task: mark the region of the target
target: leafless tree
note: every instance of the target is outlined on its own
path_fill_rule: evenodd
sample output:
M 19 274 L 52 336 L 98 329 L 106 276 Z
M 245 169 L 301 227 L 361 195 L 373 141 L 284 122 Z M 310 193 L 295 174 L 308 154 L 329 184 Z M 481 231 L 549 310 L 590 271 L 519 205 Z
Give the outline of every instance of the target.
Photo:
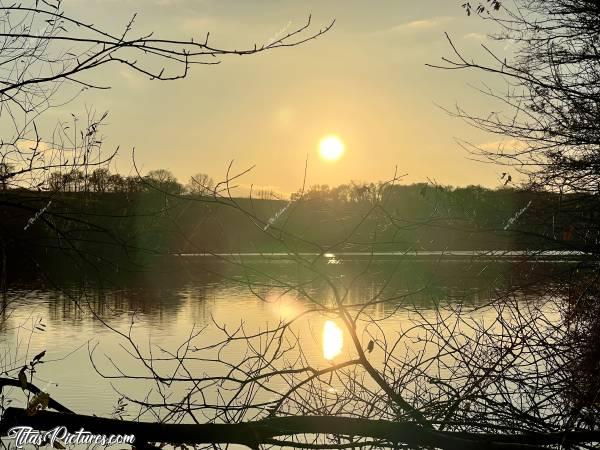
M 477 115 L 458 108 L 455 114 L 477 127 L 496 135 L 503 143 L 496 149 L 482 148 L 472 144 L 471 149 L 475 154 L 528 176 L 531 186 L 563 192 L 597 193 L 599 184 L 598 173 L 598 139 L 595 125 L 598 117 L 599 89 L 599 64 L 598 51 L 600 15 L 596 2 L 583 0 L 516 0 L 509 2 L 495 2 L 494 12 L 483 11 L 483 18 L 489 22 L 491 43 L 482 45 L 488 57 L 487 61 L 482 58 L 474 59 L 463 53 L 448 35 L 453 55 L 444 59 L 443 68 L 478 71 L 498 75 L 507 85 L 501 90 L 484 86 L 481 91 L 498 104 L 490 114 Z M 507 50 L 502 54 L 493 50 L 503 44 Z
M 188 192 L 193 195 L 209 195 L 212 191 L 214 187 L 215 183 L 213 179 L 209 175 L 202 173 L 198 173 L 191 177 L 189 182 L 186 187 L 187 191 Z

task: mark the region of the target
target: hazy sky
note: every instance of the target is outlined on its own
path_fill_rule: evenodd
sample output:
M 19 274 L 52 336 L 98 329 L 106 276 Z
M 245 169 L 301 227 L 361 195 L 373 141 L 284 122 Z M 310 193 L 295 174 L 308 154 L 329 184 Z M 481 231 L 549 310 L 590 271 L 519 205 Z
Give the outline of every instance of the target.
M 501 169 L 469 160 L 466 152 L 456 143 L 455 137 L 490 146 L 497 138 L 480 133 L 442 111 L 436 104 L 451 107 L 456 103 L 481 111 L 491 111 L 488 101 L 467 84 L 480 84 L 479 74 L 426 68 L 425 63 L 435 63 L 451 52 L 443 35 L 446 30 L 466 53 L 478 55 L 489 23 L 466 15 L 460 5 L 464 0 L 381 0 L 377 1 L 339 0 L 299 1 L 199 0 L 65 0 L 65 10 L 110 29 L 122 28 L 132 13 L 137 12 L 137 31 L 154 31 L 158 36 L 179 38 L 202 37 L 210 30 L 213 45 L 238 48 L 264 43 L 302 24 L 311 13 L 315 30 L 336 18 L 335 28 L 322 37 L 300 47 L 281 49 L 253 56 L 224 58 L 219 66 L 197 66 L 187 79 L 174 82 L 153 82 L 118 66 L 101 74 L 114 88 L 108 92 L 86 94 L 83 101 L 69 108 L 88 106 L 111 112 L 108 126 L 104 129 L 107 145 L 122 147 L 115 169 L 127 173 L 131 167 L 131 148 L 136 147 L 136 159 L 143 171 L 166 167 L 184 182 L 193 174 L 201 171 L 221 180 L 231 159 L 238 170 L 257 165 L 242 181 L 246 185 L 269 186 L 286 193 L 301 187 L 305 160 L 308 154 L 308 184 L 338 184 L 354 180 L 379 180 L 391 178 L 397 165 L 399 173 L 407 173 L 406 183 L 431 179 L 444 184 L 463 185 L 469 184 L 498 185 Z M 343 158 L 336 162 L 324 162 L 318 155 L 318 142 L 324 135 L 337 134 L 347 146 Z

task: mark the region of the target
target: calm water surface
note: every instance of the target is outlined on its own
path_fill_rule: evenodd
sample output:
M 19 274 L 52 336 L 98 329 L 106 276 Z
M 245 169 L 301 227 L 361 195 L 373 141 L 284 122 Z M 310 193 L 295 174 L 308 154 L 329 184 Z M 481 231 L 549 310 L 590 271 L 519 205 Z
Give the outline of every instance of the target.
M 46 363 L 40 366 L 33 382 L 62 403 L 80 413 L 106 415 L 112 412 L 120 391 L 139 396 L 148 389 L 148 382 L 121 382 L 102 378 L 95 369 L 115 373 L 115 367 L 131 374 L 143 373 L 138 363 L 124 352 L 122 345 L 126 343 L 114 330 L 132 334 L 142 348 L 166 349 L 175 352 L 194 330 L 204 330 L 193 342 L 198 346 L 210 344 L 221 337 L 217 324 L 231 330 L 243 323 L 248 331 L 264 330 L 311 307 L 311 302 L 297 293 L 286 289 L 281 284 L 301 285 L 315 299 L 325 304 L 333 302 L 332 292 L 321 278 L 289 261 L 246 257 L 244 266 L 219 262 L 207 264 L 204 258 L 189 257 L 185 262 L 168 262 L 150 271 L 109 280 L 85 276 L 59 280 L 25 279 L 14 284 L 9 294 L 10 303 L 1 332 L 4 368 L 19 368 L 41 350 L 46 350 Z M 491 297 L 490 291 L 516 279 L 530 280 L 538 274 L 546 275 L 550 269 L 545 265 L 515 262 L 466 260 L 456 261 L 398 261 L 390 260 L 370 262 L 330 258 L 316 266 L 347 293 L 347 303 L 354 304 L 365 302 L 374 297 L 394 298 L 367 310 L 372 317 L 381 318 L 391 316 L 381 323 L 383 332 L 393 334 L 411 322 L 412 309 L 433 316 L 435 305 L 461 304 L 471 315 L 484 317 L 495 313 L 484 306 Z M 330 363 L 323 356 L 323 330 L 328 317 L 313 315 L 297 324 L 303 349 L 314 367 L 323 367 Z M 538 296 L 523 289 L 523 302 L 544 302 Z M 203 365 L 194 368 L 198 374 L 211 373 L 211 367 Z M 96 369 L 92 366 L 89 351 L 95 347 Z M 19 397 L 19 389 L 13 389 L 12 395 Z M 235 351 L 243 352 L 244 348 L 238 346 Z M 561 265 L 553 263 L 551 270 Z

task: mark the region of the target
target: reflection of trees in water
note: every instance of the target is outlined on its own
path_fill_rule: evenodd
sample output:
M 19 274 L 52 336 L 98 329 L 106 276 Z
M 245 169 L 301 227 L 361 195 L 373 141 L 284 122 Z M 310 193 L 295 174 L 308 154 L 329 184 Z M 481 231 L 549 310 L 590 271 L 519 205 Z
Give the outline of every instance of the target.
M 244 289 L 251 284 L 254 297 L 276 301 L 273 292 L 285 291 L 286 284 L 301 286 L 325 306 L 332 306 L 334 301 L 328 286 L 324 281 L 294 263 L 278 260 L 267 263 L 246 263 L 243 269 L 229 264 L 207 263 L 188 258 L 183 262 L 179 262 L 165 271 L 158 267 L 150 273 L 122 275 L 117 278 L 103 278 L 101 283 L 75 284 L 62 284 L 61 291 L 40 287 L 41 298 L 28 300 L 33 303 L 42 299 L 48 303 L 50 320 L 70 322 L 74 325 L 88 317 L 90 310 L 105 318 L 115 318 L 134 312 L 146 317 L 149 321 L 157 323 L 172 319 L 186 305 L 195 310 L 194 317 L 205 317 L 207 312 L 206 298 L 232 297 L 227 301 L 234 301 L 237 294 L 226 291 L 233 288 Z M 348 305 L 360 305 L 377 298 L 377 308 L 372 311 L 377 316 L 389 315 L 402 308 L 432 309 L 441 304 L 459 304 L 469 307 L 484 305 L 495 295 L 496 290 L 505 288 L 510 284 L 521 299 L 531 299 L 543 296 L 548 284 L 557 280 L 551 273 L 558 275 L 570 266 L 563 264 L 497 262 L 493 263 L 442 261 L 414 261 L 408 260 L 371 262 L 346 260 L 343 264 L 330 265 L 319 263 L 323 269 L 345 289 L 345 300 Z M 36 286 L 32 280 L 24 286 Z
M 534 297 L 542 292 L 546 284 L 555 282 L 557 278 L 569 268 L 569 264 L 543 263 L 527 260 L 520 262 L 502 262 L 460 261 L 446 260 L 442 257 L 437 261 L 415 261 L 410 259 L 400 259 L 396 261 L 360 261 L 344 260 L 343 264 L 329 265 L 322 263 L 316 264 L 348 291 L 346 298 L 349 304 L 360 304 L 375 298 L 385 301 L 387 305 L 392 307 L 401 303 L 424 308 L 434 307 L 438 303 L 461 303 L 479 305 L 488 301 L 495 295 L 497 290 L 510 287 L 520 293 L 523 298 Z M 231 275 L 239 281 L 268 286 L 271 278 L 279 282 L 271 282 L 271 286 L 278 287 L 282 279 L 291 284 L 299 284 L 307 287 L 318 297 L 326 301 L 331 294 L 322 278 L 291 263 L 273 262 L 267 265 L 248 263 L 244 276 Z M 257 266 L 256 272 L 251 271 Z
M 118 318 L 135 313 L 140 318 L 154 324 L 159 324 L 165 321 L 172 321 L 182 307 L 189 301 L 199 305 L 203 305 L 209 289 L 207 285 L 200 284 L 198 285 L 184 285 L 177 288 L 151 285 L 147 286 L 137 285 L 104 287 L 88 287 L 84 290 L 76 288 L 70 290 L 68 296 L 56 291 L 50 292 L 48 302 L 49 317 L 52 321 L 68 323 L 74 325 L 91 318 L 94 313 L 108 320 Z M 77 302 L 72 301 L 77 298 Z

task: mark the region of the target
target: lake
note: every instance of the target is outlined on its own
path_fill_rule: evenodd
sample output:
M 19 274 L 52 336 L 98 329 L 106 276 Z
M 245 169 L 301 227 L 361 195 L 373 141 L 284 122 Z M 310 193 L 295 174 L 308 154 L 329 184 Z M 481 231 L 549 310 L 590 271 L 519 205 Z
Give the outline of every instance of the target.
M 121 392 L 141 399 L 153 384 L 145 380 L 127 381 L 104 379 L 96 370 L 115 375 L 120 370 L 133 375 L 144 373 L 144 368 L 123 349 L 127 341 L 115 332 L 130 333 L 143 351 L 153 350 L 154 357 L 165 351 L 175 353 L 194 331 L 200 332 L 189 345 L 196 349 L 217 342 L 223 334 L 222 328 L 234 330 L 242 324 L 248 334 L 274 327 L 282 320 L 288 320 L 313 308 L 316 300 L 326 309 L 335 304 L 329 280 L 343 292 L 345 305 L 360 305 L 377 297 L 378 302 L 366 309 L 369 317 L 381 320 L 375 332 L 390 336 L 411 325 L 417 317 L 436 316 L 437 307 L 460 306 L 463 313 L 484 320 L 493 320 L 497 312 L 487 304 L 497 292 L 509 284 L 520 286 L 518 302 L 549 309 L 540 289 L 554 274 L 569 270 L 570 264 L 554 255 L 536 261 L 523 254 L 448 257 L 440 253 L 422 258 L 385 254 L 380 257 L 353 255 L 305 256 L 310 263 L 301 265 L 280 255 L 228 255 L 161 258 L 153 267 L 134 273 L 120 274 L 109 279 L 73 272 L 69 277 L 53 279 L 40 274 L 26 274 L 14 283 L 8 293 L 8 304 L 1 332 L 4 370 L 14 377 L 21 366 L 42 350 L 46 350 L 45 363 L 38 367 L 33 382 L 60 402 L 79 413 L 111 415 Z M 342 327 L 331 314 L 309 314 L 293 325 L 305 356 L 313 367 L 327 367 L 331 351 L 338 358 L 349 356 L 350 349 Z M 217 374 L 223 370 L 219 365 L 204 361 L 192 366 L 197 374 Z M 227 349 L 233 361 L 246 350 L 243 345 L 237 344 Z M 19 389 L 11 389 L 9 396 L 24 398 Z M 363 334 L 368 332 L 369 323 L 360 323 L 359 328 Z M 96 368 L 89 359 L 93 349 Z M 289 287 L 301 286 L 302 294 Z M 210 355 L 210 350 L 203 350 L 203 355 Z M 548 314 L 559 314 L 548 309 Z

